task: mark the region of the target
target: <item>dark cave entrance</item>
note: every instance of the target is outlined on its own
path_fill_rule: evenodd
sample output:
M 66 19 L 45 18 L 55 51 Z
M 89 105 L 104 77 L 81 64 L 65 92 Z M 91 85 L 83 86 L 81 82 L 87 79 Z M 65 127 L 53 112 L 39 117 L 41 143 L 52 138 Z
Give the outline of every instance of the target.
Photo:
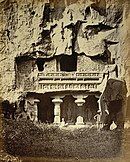
M 83 118 L 84 124 L 89 123 L 87 122 L 92 122 L 90 123 L 95 124 L 96 120 L 94 118 L 95 114 L 96 115 L 99 108 L 98 105 L 98 98 L 95 97 L 95 95 L 90 95 L 85 99 L 85 103 L 81 106 L 78 106 L 75 102 L 76 98 L 75 98 L 71 95 L 66 95 L 63 99 L 63 103 L 61 103 L 61 119 L 64 118 L 64 121 L 70 124 L 76 124 L 76 121 L 78 116 L 82 116 Z
M 98 98 L 97 98 L 93 95 L 88 96 L 85 100 L 85 102 L 82 106 L 78 106 L 75 102 L 76 98 L 72 97 L 74 96 L 70 94 L 66 94 L 62 99 L 63 101 L 60 105 L 60 114 L 61 112 L 60 119 L 61 122 L 63 117 L 65 122 L 73 125 L 76 124 L 77 118 L 78 116 L 82 116 L 83 118 L 84 123 L 90 122 L 92 123 L 96 122 L 94 119 L 94 115 L 98 114 L 97 113 L 98 108 L 98 104 L 97 102 Z M 48 93 L 42 94 L 36 94 L 32 93 L 34 94 L 30 94 L 27 96 L 27 100 L 29 98 L 33 101 L 34 99 L 38 99 L 40 102 L 37 103 L 38 111 L 38 120 L 43 123 L 53 123 L 54 121 L 54 103 L 52 102 L 53 98 L 52 99 L 52 94 Z
M 64 71 L 68 72 L 77 71 L 77 56 L 75 53 L 71 55 L 62 55 L 59 60 L 60 64 L 60 71 Z
M 44 64 L 45 62 L 43 58 L 37 58 L 36 63 L 37 67 L 39 71 L 43 71 L 44 69 Z
M 37 104 L 38 120 L 39 121 L 43 123 L 53 123 L 54 121 L 54 104 L 52 103 L 52 99 L 49 93 L 42 94 L 34 93 L 28 93 L 26 97 L 26 101 L 27 100 L 29 101 L 31 106 L 33 105 L 33 101 L 36 99 L 40 100 L 39 101 Z M 30 107 L 29 105 L 28 109 Z
M 52 99 L 49 94 L 41 94 L 43 95 L 39 95 L 39 97 L 38 97 L 40 101 L 38 104 L 38 120 L 44 123 L 53 123 L 54 121 L 54 104 L 52 103 Z
M 76 116 L 77 118 L 76 113 L 77 115 L 76 111 L 78 108 L 77 109 L 77 104 L 74 102 L 75 100 L 73 96 L 71 95 L 67 95 L 63 98 L 63 102 L 61 104 L 61 119 L 64 118 L 64 121 L 68 123 L 75 124 L 76 120 Z
M 92 95 L 88 96 L 85 100 L 85 102 L 83 106 L 83 111 L 84 123 L 91 122 L 94 124 L 96 122 L 94 118 L 95 114 L 96 115 L 99 108 L 98 107 L 98 101 L 97 103 L 98 100 L 99 99 L 94 96 L 96 95 Z

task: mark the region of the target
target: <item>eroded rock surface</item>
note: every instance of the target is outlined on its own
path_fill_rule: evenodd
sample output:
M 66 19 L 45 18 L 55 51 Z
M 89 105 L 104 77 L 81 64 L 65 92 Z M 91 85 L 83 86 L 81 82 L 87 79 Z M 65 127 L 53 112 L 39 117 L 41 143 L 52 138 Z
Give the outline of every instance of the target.
M 1 46 L 0 51 L 0 66 L 1 82 L 0 80 L 1 95 L 4 99 L 15 100 L 21 94 L 23 89 L 16 90 L 17 73 L 16 66 L 18 58 L 20 58 L 20 63 L 18 67 L 23 66 L 24 68 L 19 73 L 18 82 L 26 83 L 25 90 L 30 90 L 31 86 L 34 91 L 35 85 L 33 88 L 35 77 L 35 69 L 33 65 L 37 61 L 39 64 L 39 69 L 46 68 L 46 70 L 55 70 L 50 66 L 56 62 L 49 64 L 49 59 L 63 55 L 72 55 L 76 53 L 77 57 L 82 55 L 81 61 L 84 65 L 85 70 L 98 70 L 102 71 L 105 69 L 110 69 L 116 66 L 120 79 L 125 79 L 129 86 L 128 70 L 129 64 L 129 57 L 128 40 L 129 30 L 128 26 L 129 22 L 129 4 L 127 0 L 122 1 L 112 0 L 95 0 L 80 1 L 76 0 L 70 1 L 66 0 L 58 2 L 56 0 L 34 1 L 29 0 L 25 2 L 16 0 L 7 0 L 0 2 L 1 11 L 0 16 L 1 23 L 0 27 L 1 31 L 0 34 L 1 38 L 0 43 Z M 43 64 L 41 67 L 38 58 L 47 60 L 49 65 Z M 30 66 L 25 66 L 21 60 L 25 57 L 26 59 L 26 65 L 32 65 Z M 87 56 L 88 64 L 84 63 L 83 57 Z M 30 72 L 33 71 L 33 74 Z

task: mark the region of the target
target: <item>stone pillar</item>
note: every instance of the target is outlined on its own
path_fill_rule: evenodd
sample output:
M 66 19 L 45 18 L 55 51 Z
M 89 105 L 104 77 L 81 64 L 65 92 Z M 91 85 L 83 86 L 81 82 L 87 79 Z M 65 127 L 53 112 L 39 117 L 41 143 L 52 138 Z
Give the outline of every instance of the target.
M 98 113 L 94 116 L 94 118 L 96 121 L 96 126 L 99 131 L 101 127 L 101 115 L 102 114 Z
M 101 95 L 99 96 L 100 95 L 95 95 L 96 98 L 98 98 L 98 102 L 97 100 L 98 106 L 98 112 L 102 112 L 101 109 Z
M 101 112 L 101 104 L 100 97 L 98 101 L 97 100 L 98 106 L 98 112 Z
M 55 97 L 52 101 L 54 104 L 54 124 L 55 124 L 59 125 L 60 123 L 60 119 L 61 121 L 60 117 L 61 119 L 60 114 L 60 105 L 63 101 L 62 98 L 61 100 L 59 96 L 55 96 Z
M 101 98 L 102 94 L 99 96 L 95 95 L 96 98 L 98 98 L 98 102 L 97 100 L 98 105 L 98 109 L 97 113 L 94 117 L 94 118 L 96 121 L 96 126 L 99 131 L 102 127 L 102 124 L 101 119 L 102 115 L 101 102 Z
M 41 102 L 37 99 L 34 99 L 34 117 L 33 121 L 36 121 L 34 122 L 38 121 L 38 105 L 37 107 L 38 102 Z
M 79 109 L 79 113 L 77 117 L 76 124 L 77 125 L 83 125 L 84 124 L 83 119 L 82 107 L 85 102 L 84 98 L 88 97 L 87 96 L 79 95 L 73 97 L 78 99 L 75 100 L 75 102 L 80 110 Z

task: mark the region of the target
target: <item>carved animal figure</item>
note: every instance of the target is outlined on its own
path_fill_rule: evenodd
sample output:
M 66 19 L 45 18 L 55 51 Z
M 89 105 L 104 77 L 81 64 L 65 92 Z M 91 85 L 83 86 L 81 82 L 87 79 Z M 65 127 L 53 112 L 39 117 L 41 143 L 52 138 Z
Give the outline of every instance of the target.
M 114 121 L 117 126 L 117 128 L 123 128 L 124 122 L 123 120 L 124 116 L 124 110 L 126 95 L 127 92 L 126 85 L 123 81 L 121 81 L 113 79 L 108 79 L 106 87 L 101 97 L 101 102 L 102 114 L 102 120 L 104 120 L 104 125 L 105 123 L 104 129 L 108 130 L 109 128 L 110 130 L 110 126 Z

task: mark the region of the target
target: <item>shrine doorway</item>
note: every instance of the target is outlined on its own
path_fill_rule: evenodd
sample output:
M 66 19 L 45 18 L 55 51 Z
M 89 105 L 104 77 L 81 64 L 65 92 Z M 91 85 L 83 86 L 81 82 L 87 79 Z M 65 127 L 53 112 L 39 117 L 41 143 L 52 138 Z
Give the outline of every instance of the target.
M 44 123 L 53 123 L 54 121 L 54 104 L 52 103 L 52 99 L 49 94 L 41 94 L 43 95 L 39 95 L 38 97 L 40 101 L 38 104 L 38 120 Z
M 74 124 L 75 124 L 76 120 L 76 119 L 77 115 L 76 117 L 77 112 L 76 114 L 77 108 L 77 104 L 73 101 L 75 101 L 75 98 L 71 95 L 67 95 L 63 98 L 63 102 L 61 104 L 61 119 L 64 118 L 65 123 Z
M 94 116 L 96 115 L 99 108 L 98 107 L 98 101 L 97 103 L 98 100 L 99 99 L 94 96 L 96 95 L 89 95 L 85 100 L 85 102 L 83 106 L 83 113 L 84 123 L 90 122 L 94 124 L 95 124 L 96 120 L 95 122 Z

